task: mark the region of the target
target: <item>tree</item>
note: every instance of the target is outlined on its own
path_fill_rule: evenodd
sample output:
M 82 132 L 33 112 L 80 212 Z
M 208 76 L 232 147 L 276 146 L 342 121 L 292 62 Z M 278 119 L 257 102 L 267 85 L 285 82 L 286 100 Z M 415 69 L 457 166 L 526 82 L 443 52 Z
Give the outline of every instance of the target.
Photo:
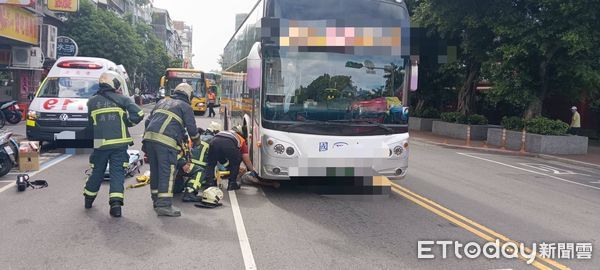
M 79 12 L 70 15 L 66 25 L 64 35 L 70 36 L 79 44 L 79 55 L 106 58 L 118 64 L 123 64 L 132 78 L 143 77 L 152 85 L 158 86 L 158 81 L 169 63 L 169 59 L 164 46 L 155 35 L 150 26 L 142 24 L 133 25 L 117 16 L 112 12 L 96 8 L 89 0 L 82 0 Z
M 600 22 L 597 16 L 600 5 L 600 1 L 522 0 L 513 0 L 509 6 L 489 6 L 499 12 L 494 28 L 499 43 L 495 53 L 497 60 L 490 68 L 495 84 L 496 91 L 516 99 L 523 100 L 527 103 L 524 115 L 528 119 L 542 115 L 543 109 L 543 102 L 549 94 L 561 92 L 576 99 L 580 96 L 581 89 L 598 89 L 600 85 L 600 74 L 598 61 L 600 54 L 596 47 L 600 40 Z
M 418 2 L 414 8 L 415 16 L 415 20 L 425 27 L 431 28 L 431 34 L 438 34 L 447 39 L 453 39 L 457 38 L 461 40 L 460 45 L 461 52 L 459 55 L 459 61 L 465 68 L 464 80 L 459 90 L 458 99 L 458 111 L 467 114 L 473 113 L 476 90 L 477 85 L 480 79 L 481 67 L 489 58 L 489 53 L 492 49 L 495 36 L 491 27 L 493 22 L 498 15 L 490 7 L 494 1 L 490 0 L 457 0 L 453 1 L 441 0 L 424 0 Z

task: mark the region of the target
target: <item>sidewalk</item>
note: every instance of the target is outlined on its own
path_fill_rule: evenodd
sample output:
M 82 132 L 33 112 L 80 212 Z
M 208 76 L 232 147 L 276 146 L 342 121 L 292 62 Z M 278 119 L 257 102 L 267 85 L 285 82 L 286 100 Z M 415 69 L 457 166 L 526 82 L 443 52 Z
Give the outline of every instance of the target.
M 600 146 L 594 145 L 590 145 L 588 149 L 588 154 L 584 155 L 548 155 L 531 153 L 518 151 L 506 150 L 500 147 L 487 145 L 486 141 L 476 141 L 474 140 L 469 143 L 465 140 L 449 138 L 436 135 L 430 132 L 427 132 L 411 130 L 410 135 L 411 139 L 414 140 L 432 144 L 455 148 L 476 150 L 507 154 L 527 156 L 535 156 L 548 159 L 553 159 L 575 163 L 581 165 L 588 165 L 600 168 Z

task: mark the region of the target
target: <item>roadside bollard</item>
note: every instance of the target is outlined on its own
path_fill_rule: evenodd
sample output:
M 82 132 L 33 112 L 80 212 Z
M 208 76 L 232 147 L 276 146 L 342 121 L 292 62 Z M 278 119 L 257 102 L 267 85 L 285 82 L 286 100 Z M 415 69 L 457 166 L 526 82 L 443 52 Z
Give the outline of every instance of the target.
M 523 129 L 522 134 L 521 144 L 521 148 L 520 152 L 523 153 L 527 152 L 526 151 L 525 149 L 526 145 L 526 131 L 527 130 Z
M 505 127 L 502 131 L 502 137 L 501 148 L 502 150 L 506 150 L 506 130 Z
M 467 127 L 467 138 L 466 145 L 469 146 L 471 145 L 471 127 L 469 124 Z

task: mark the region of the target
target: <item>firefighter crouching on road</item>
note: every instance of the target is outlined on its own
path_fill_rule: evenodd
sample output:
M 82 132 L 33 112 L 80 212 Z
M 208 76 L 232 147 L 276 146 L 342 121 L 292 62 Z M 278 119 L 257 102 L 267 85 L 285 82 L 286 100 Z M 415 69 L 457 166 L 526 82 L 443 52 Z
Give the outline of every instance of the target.
M 144 116 L 143 110 L 126 97 L 120 95 L 116 92 L 125 82 L 118 73 L 110 71 L 102 74 L 99 80 L 99 90 L 87 103 L 90 121 L 93 125 L 94 141 L 94 150 L 89 159 L 92 169 L 92 173 L 87 180 L 84 191 L 85 209 L 91 208 L 102 183 L 107 165 L 110 161 L 110 189 L 109 200 L 111 216 L 118 217 L 122 216 L 121 207 L 124 203 L 124 182 L 126 172 L 125 168 L 129 166 L 129 156 L 127 152 L 128 146 L 134 144 L 127 128 L 132 127 L 141 122 Z
M 186 160 L 184 156 L 180 158 L 178 164 L 178 168 L 180 168 L 176 182 L 180 190 L 183 189 L 182 202 L 201 202 L 202 198 L 198 196 L 198 193 L 203 186 L 206 186 L 204 174 L 207 165 L 209 144 L 217 133 L 222 129 L 222 125 L 213 121 L 206 130 L 202 131 L 200 144 L 190 150 L 191 160 Z
M 188 83 L 182 83 L 177 86 L 171 98 L 163 99 L 158 102 L 148 119 L 145 121 L 146 127 L 143 142 L 144 151 L 147 155 L 150 167 L 150 173 L 151 195 L 156 213 L 160 216 L 181 216 L 181 211 L 171 205 L 174 192 L 174 182 L 177 170 L 178 154 L 182 150 L 181 146 L 188 142 L 186 134 L 187 133 L 195 146 L 199 144 L 200 136 L 196 124 L 193 110 L 190 104 L 193 89 Z
M 235 126 L 232 130 L 219 132 L 210 143 L 208 158 L 208 164 L 206 174 L 207 182 L 212 186 L 216 186 L 215 173 L 215 167 L 217 163 L 226 164 L 228 160 L 229 162 L 227 169 L 230 173 L 229 177 L 228 190 L 235 190 L 240 189 L 237 179 L 241 162 L 245 163 L 246 167 L 252 176 L 258 177 L 250 160 L 248 146 L 241 126 Z

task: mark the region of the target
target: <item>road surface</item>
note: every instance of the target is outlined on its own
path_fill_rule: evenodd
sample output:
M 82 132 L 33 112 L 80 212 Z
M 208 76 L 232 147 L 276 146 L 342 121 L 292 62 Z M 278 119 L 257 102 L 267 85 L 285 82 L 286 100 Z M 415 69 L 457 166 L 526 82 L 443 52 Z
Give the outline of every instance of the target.
M 529 265 L 524 258 L 456 258 L 453 246 L 448 247 L 447 259 L 442 258 L 441 247 L 424 244 L 422 248 L 432 247 L 430 252 L 421 250 L 424 255 L 432 254 L 435 259 L 419 259 L 419 241 L 458 241 L 463 244 L 475 242 L 482 246 L 489 241 L 500 239 L 501 243 L 519 241 L 532 248 L 532 243 L 578 243 L 585 247 L 588 242 L 595 248 L 600 237 L 600 170 L 536 158 L 497 155 L 452 149 L 412 142 L 408 177 L 402 181 L 395 181 L 390 196 L 331 196 L 313 193 L 292 184 L 284 185 L 279 189 L 246 186 L 234 193 L 226 193 L 224 206 L 216 209 L 200 209 L 176 200 L 176 204 L 182 207 L 183 216 L 179 218 L 158 218 L 152 208 L 148 187 L 126 191 L 124 217 L 117 220 L 108 216 L 108 185 L 103 185 L 93 209 L 84 210 L 82 193 L 89 154 L 59 155 L 48 160 L 43 170 L 31 178 L 49 180 L 50 188 L 17 193 L 12 183 L 14 176 L 0 178 L 0 269 L 559 269 L 566 266 L 575 269 L 599 269 L 600 263 L 599 254 L 592 250 L 592 259 L 537 259 Z M 131 130 L 139 150 L 142 131 L 141 125 Z M 200 126 L 206 126 L 210 121 L 204 117 L 197 117 Z

